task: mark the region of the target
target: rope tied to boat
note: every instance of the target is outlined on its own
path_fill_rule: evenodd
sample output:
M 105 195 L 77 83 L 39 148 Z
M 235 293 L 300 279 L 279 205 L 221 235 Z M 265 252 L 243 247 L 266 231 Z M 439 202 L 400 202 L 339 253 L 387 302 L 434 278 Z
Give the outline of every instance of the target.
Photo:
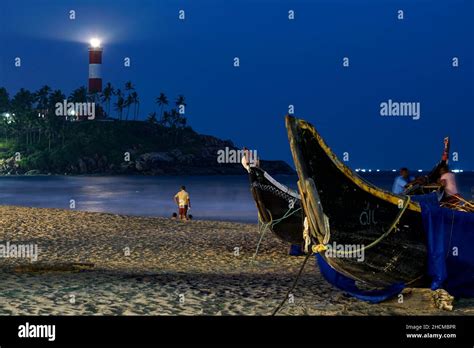
M 289 296 L 294 290 L 303 271 L 309 257 L 313 255 L 321 253 L 327 250 L 327 245 L 321 243 L 312 245 L 311 252 L 307 252 L 306 243 L 311 240 L 309 232 L 309 225 L 306 217 L 305 216 L 304 226 L 304 230 L 303 235 L 305 239 L 305 250 L 307 254 L 293 283 L 282 302 L 278 305 L 272 313 L 274 317 L 283 306 L 289 297 Z M 410 196 L 407 196 L 404 204 L 400 211 L 388 230 L 385 232 L 378 238 L 367 246 L 363 247 L 362 250 L 366 250 L 376 245 L 391 233 L 396 227 L 400 221 L 403 215 L 408 207 L 411 200 Z M 341 255 L 338 251 L 338 256 Z M 348 252 L 351 254 L 354 252 Z
M 304 247 L 304 251 L 308 253 L 308 249 L 311 244 L 311 238 L 309 229 L 309 225 L 307 217 L 305 216 L 303 224 L 303 233 Z
M 329 224 L 327 220 L 323 220 L 324 226 L 320 226 L 325 233 L 325 240 L 321 243 L 312 245 L 310 253 L 308 249 L 312 242 L 308 219 L 306 216 L 304 222 L 303 236 L 305 243 L 305 251 L 307 254 L 294 281 L 292 285 L 281 302 L 272 313 L 272 317 L 276 315 L 286 302 L 290 295 L 294 290 L 300 278 L 309 257 L 318 253 L 322 253 L 328 249 L 327 245 L 329 244 L 330 235 Z M 408 207 L 411 201 L 411 197 L 407 195 L 404 203 L 388 230 L 384 232 L 381 236 L 371 243 L 360 250 L 345 252 L 344 253 L 338 252 L 337 256 L 346 255 L 350 255 L 355 252 L 359 252 L 364 251 L 373 247 L 379 243 L 395 230 Z M 303 206 L 306 204 L 314 208 L 310 202 L 305 202 L 305 196 L 302 195 L 303 201 L 302 199 Z M 314 221 L 316 227 L 318 227 L 320 221 Z M 321 209 L 320 205 L 318 208 Z
M 313 253 L 315 254 L 322 253 L 322 252 L 327 250 L 328 249 L 326 245 L 322 244 L 316 244 L 318 245 L 313 245 L 312 250 Z
M 255 260 L 258 254 L 259 249 L 264 236 L 266 231 L 272 229 L 275 225 L 288 218 L 302 209 L 301 207 L 300 207 L 296 209 L 294 207 L 294 203 L 289 205 L 289 208 L 282 217 L 279 218 L 274 220 L 272 215 L 270 211 L 266 209 L 270 217 L 270 221 L 266 223 L 262 221 L 260 214 L 258 215 L 259 227 L 259 231 L 260 237 L 254 254 L 251 260 Z
M 269 227 L 271 224 L 273 220 L 273 218 L 270 211 L 267 208 L 267 211 L 270 217 L 270 221 L 267 223 L 263 222 L 261 219 L 260 213 L 259 215 L 258 213 L 259 231 L 258 230 L 260 237 L 258 242 L 256 248 L 255 252 L 252 258 L 252 262 L 253 261 L 255 260 L 257 255 L 262 241 L 266 231 Z
M 301 275 L 308 260 L 312 253 L 308 253 L 305 258 L 295 279 L 292 285 L 288 291 L 287 292 L 281 303 L 275 308 L 271 315 L 271 316 L 275 316 L 278 312 L 283 306 L 290 295 L 295 288 Z
M 294 290 L 300 278 L 306 264 L 310 256 L 320 253 L 328 249 L 327 248 L 324 244 L 316 244 L 318 245 L 313 245 L 311 252 L 307 252 L 307 254 L 293 283 L 289 290 L 287 291 L 286 295 L 281 302 L 274 310 L 272 313 L 272 316 L 275 316 L 283 306 L 289 297 L 290 295 Z M 306 222 L 306 217 L 305 220 Z

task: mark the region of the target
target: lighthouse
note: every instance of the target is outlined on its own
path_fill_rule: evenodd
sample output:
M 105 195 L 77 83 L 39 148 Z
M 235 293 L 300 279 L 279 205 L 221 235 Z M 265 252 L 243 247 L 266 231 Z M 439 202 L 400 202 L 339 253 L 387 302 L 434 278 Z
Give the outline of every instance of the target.
M 89 53 L 89 71 L 88 90 L 90 94 L 96 94 L 102 92 L 102 79 L 101 75 L 102 55 L 102 51 L 100 39 L 94 38 L 90 40 Z

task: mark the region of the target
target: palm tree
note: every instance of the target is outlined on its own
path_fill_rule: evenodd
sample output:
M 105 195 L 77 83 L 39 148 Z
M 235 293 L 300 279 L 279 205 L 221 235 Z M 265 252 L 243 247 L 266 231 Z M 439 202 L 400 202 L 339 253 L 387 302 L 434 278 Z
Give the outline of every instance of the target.
M 114 104 L 115 108 L 118 112 L 118 116 L 121 121 L 122 119 L 122 115 L 123 109 L 125 105 L 125 99 L 120 95 L 119 95 L 116 103 Z
M 124 101 L 122 93 L 120 89 L 117 89 L 115 93 L 115 94 L 117 97 L 117 101 L 118 102 L 114 103 L 115 108 L 118 112 L 118 117 L 121 121 L 122 119 L 122 112 L 124 105 Z
M 9 111 L 10 106 L 10 102 L 9 95 L 6 89 L 7 88 L 1 87 L 0 90 L 0 113 L 5 113 Z
M 0 115 L 4 113 L 8 113 L 10 109 L 10 100 L 9 95 L 5 87 L 0 87 Z M 5 140 L 6 143 L 8 140 L 8 131 L 10 119 L 6 117 L 2 117 L 1 120 L 2 127 L 4 128 Z
M 162 116 L 159 122 L 161 125 L 165 127 L 169 125 L 170 121 L 170 113 L 168 111 L 164 111 Z
M 147 121 L 153 124 L 156 124 L 157 123 L 156 112 L 152 112 L 151 114 L 150 112 L 147 118 Z
M 41 132 L 42 120 L 49 115 L 54 108 L 49 108 L 49 95 L 52 90 L 49 86 L 45 85 L 35 92 L 35 97 L 37 117 L 36 117 L 30 121 L 29 126 L 33 129 L 30 129 L 32 138 L 34 138 L 34 134 L 38 134 L 38 141 L 40 140 Z M 31 143 L 35 139 L 31 139 Z
M 185 128 L 187 123 L 187 119 L 186 117 L 182 117 L 180 116 L 178 121 L 180 126 L 183 128 Z
M 65 99 L 66 101 L 66 97 L 62 92 L 62 91 L 58 89 L 59 90 L 54 90 L 54 91 L 50 93 L 48 101 L 48 109 L 53 110 L 56 108 L 56 104 L 59 103 L 61 103 L 62 104 Z M 56 113 L 54 112 L 50 115 L 56 117 Z M 66 118 L 67 120 L 67 116 L 66 114 Z
M 187 105 L 185 101 L 185 97 L 182 95 L 178 95 L 177 99 L 175 101 L 176 106 L 184 105 L 185 106 Z
M 54 134 L 56 130 L 59 126 L 58 125 L 60 121 L 55 112 L 51 113 L 48 113 L 45 118 L 45 124 L 46 128 L 45 132 L 48 136 L 48 149 L 52 148 L 51 147 L 51 138 Z M 58 89 L 50 93 L 48 103 L 48 109 L 52 110 L 55 109 L 57 103 L 62 103 L 66 98 L 62 91 Z M 61 120 L 61 127 L 62 141 L 64 142 L 65 138 L 64 134 L 65 132 L 65 128 L 67 124 L 66 120 L 68 120 L 68 116 L 66 115 L 65 120 Z M 41 132 L 40 130 L 38 142 L 42 141 L 41 140 Z
M 178 143 L 179 133 L 180 133 L 179 128 L 180 123 L 182 118 L 179 112 L 174 108 L 173 108 L 170 113 L 170 127 L 171 127 L 174 134 L 174 143 L 176 144 Z
M 180 126 L 183 128 L 186 126 L 187 120 L 186 116 L 184 116 L 184 112 L 182 115 L 180 111 L 179 113 L 176 117 L 176 118 L 175 122 L 176 126 Z M 179 109 L 181 105 L 185 106 L 187 105 L 185 101 L 185 97 L 182 95 L 178 95 L 177 100 L 176 98 L 175 103 L 178 108 Z
M 48 108 L 49 108 L 53 109 L 57 103 L 62 103 L 66 98 L 66 97 L 62 92 L 61 90 L 54 90 L 49 96 L 48 104 Z
M 169 104 L 168 98 L 166 96 L 162 91 L 159 96 L 155 99 L 155 101 L 161 108 L 160 119 L 163 120 L 164 116 L 164 106 Z
M 88 102 L 88 91 L 86 87 L 82 86 L 72 91 L 68 98 L 68 102 L 75 103 L 84 103 Z M 78 120 L 80 115 L 75 115 L 70 119 L 74 119 Z
M 128 95 L 124 103 L 124 106 L 128 108 L 127 109 L 126 120 L 128 120 L 130 107 L 133 103 L 133 98 L 131 94 L 128 94 Z
M 88 96 L 87 88 L 83 86 L 81 86 L 73 91 L 70 96 L 69 95 L 68 101 L 75 103 L 83 103 L 88 101 L 87 94 Z
M 26 138 L 26 144 L 29 145 L 29 132 L 34 113 L 33 109 L 33 105 L 36 98 L 34 94 L 27 90 L 21 88 L 14 96 L 11 101 L 11 105 L 12 113 L 15 124 L 18 139 L 20 139 L 20 135 L 25 132 Z
M 134 90 L 131 94 L 132 99 L 134 106 L 134 118 L 133 118 L 135 121 L 138 115 L 140 102 L 138 96 L 137 92 L 135 91 Z
M 170 116 L 170 122 L 172 127 L 174 128 L 178 126 L 179 122 L 180 115 L 178 111 L 177 110 L 173 108 L 171 111 Z
M 102 101 L 106 103 L 107 113 L 108 118 L 110 115 L 110 105 L 111 99 L 114 94 L 114 89 L 110 82 L 108 82 L 105 87 L 102 94 Z
M 131 81 L 127 81 L 125 84 L 125 91 L 129 92 L 124 102 L 124 107 L 127 107 L 127 111 L 126 120 L 128 120 L 130 106 L 133 104 L 133 101 L 131 97 L 131 92 L 129 91 L 133 91 L 135 89 Z
M 37 109 L 44 114 L 48 113 L 49 112 L 48 107 L 49 95 L 52 89 L 48 86 L 46 85 L 42 87 L 35 93 L 35 97 L 37 104 Z
M 132 83 L 131 81 L 127 81 L 125 84 L 125 89 L 126 91 L 130 91 L 135 90 L 135 88 Z

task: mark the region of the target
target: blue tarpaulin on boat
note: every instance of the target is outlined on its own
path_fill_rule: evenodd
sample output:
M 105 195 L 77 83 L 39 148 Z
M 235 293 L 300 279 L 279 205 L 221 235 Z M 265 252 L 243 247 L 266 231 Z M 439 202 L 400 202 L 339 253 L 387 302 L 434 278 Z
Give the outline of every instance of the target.
M 315 254 L 320 271 L 323 276 L 329 283 L 350 295 L 364 301 L 375 303 L 381 302 L 399 294 L 404 288 L 405 284 L 401 283 L 395 284 L 385 289 L 380 289 L 368 291 L 369 290 L 362 290 L 357 287 L 354 280 L 347 277 L 334 270 L 323 258 L 320 254 Z
M 428 260 L 428 267 L 427 271 L 432 281 L 431 286 L 432 290 L 443 288 L 455 297 L 474 297 L 474 213 L 468 213 L 440 207 L 432 202 L 433 195 L 425 195 L 423 196 L 413 196 L 412 199 L 420 202 L 424 227 L 427 238 Z
M 431 286 L 432 290 L 443 288 L 455 297 L 474 297 L 474 213 L 467 213 L 439 207 L 436 193 L 427 195 L 413 196 L 412 200 L 419 202 L 422 209 L 423 224 L 427 239 L 427 272 L 432 280 Z M 402 282 L 386 288 L 372 291 L 365 291 L 357 288 L 355 281 L 339 273 L 327 264 L 327 263 L 318 253 L 316 257 L 321 273 L 328 282 L 350 295 L 362 300 L 374 303 L 378 303 L 394 296 L 401 292 L 405 286 Z

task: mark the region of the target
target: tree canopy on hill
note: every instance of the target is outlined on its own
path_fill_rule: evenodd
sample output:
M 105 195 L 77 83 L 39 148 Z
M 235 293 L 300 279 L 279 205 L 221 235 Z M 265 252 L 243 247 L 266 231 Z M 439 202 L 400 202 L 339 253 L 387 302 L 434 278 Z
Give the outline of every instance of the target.
M 108 82 L 101 94 L 89 95 L 85 87 L 79 87 L 67 97 L 62 91 L 45 86 L 34 92 L 21 88 L 12 98 L 5 88 L 0 87 L 0 174 L 146 174 L 150 175 L 171 174 L 243 174 L 240 163 L 217 163 L 217 152 L 226 148 L 236 149 L 231 141 L 199 134 L 187 125 L 187 119 L 184 112 L 187 104 L 184 96 L 178 95 L 172 104 L 164 93 L 160 93 L 155 100 L 157 111 L 150 112 L 146 118 L 140 117 L 140 103 L 138 94 L 131 82 L 127 82 L 122 90 L 116 89 Z M 63 107 L 67 103 L 94 105 L 95 117 L 91 120 Z M 263 161 L 276 173 L 293 174 L 293 170 L 285 163 L 280 161 Z
M 125 85 L 124 92 L 107 83 L 102 94 L 90 96 L 85 87 L 79 87 L 67 96 L 60 90 L 54 90 L 47 85 L 34 92 L 21 88 L 12 98 L 4 87 L 0 87 L 0 156 L 4 159 L 17 155 L 16 165 L 24 170 L 37 169 L 43 171 L 63 173 L 81 157 L 96 156 L 106 156 L 111 163 L 121 163 L 124 158 L 124 153 L 132 151 L 138 154 L 150 151 L 165 151 L 178 147 L 189 153 L 199 151 L 200 136 L 187 126 L 187 120 L 183 112 L 177 111 L 186 106 L 185 97 L 179 94 L 172 108 L 164 92 L 155 99 L 161 113 L 151 112 L 144 121 L 139 121 L 139 96 L 130 80 Z M 73 114 L 58 116 L 56 110 L 65 101 L 73 103 L 95 102 L 96 120 L 84 120 Z

